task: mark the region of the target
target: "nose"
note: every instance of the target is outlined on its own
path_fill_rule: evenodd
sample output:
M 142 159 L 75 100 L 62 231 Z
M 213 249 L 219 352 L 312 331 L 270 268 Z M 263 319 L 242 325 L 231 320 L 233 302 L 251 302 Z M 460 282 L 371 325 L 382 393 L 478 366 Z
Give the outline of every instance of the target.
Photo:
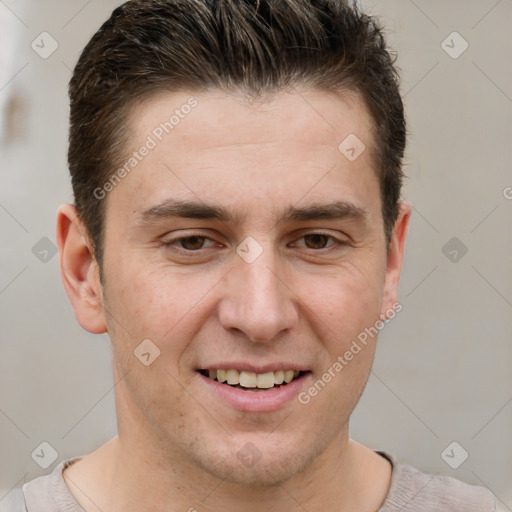
M 259 257 L 250 263 L 235 255 L 234 266 L 225 278 L 223 295 L 219 308 L 219 321 L 226 330 L 243 332 L 251 341 L 267 343 L 271 342 L 284 332 L 296 326 L 298 319 L 297 297 L 287 282 L 286 274 L 283 270 L 283 265 L 279 265 L 274 251 L 269 247 L 265 247 Z

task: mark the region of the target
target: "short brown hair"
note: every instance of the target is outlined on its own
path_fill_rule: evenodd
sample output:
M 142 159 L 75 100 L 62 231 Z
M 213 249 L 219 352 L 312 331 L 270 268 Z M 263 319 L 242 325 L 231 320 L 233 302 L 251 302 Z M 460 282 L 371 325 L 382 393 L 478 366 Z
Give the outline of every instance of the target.
M 101 270 L 103 227 L 105 202 L 96 198 L 93 191 L 104 184 L 122 161 L 129 135 L 126 124 L 128 113 L 134 103 L 165 91 L 202 91 L 214 89 L 243 93 L 247 98 L 259 98 L 300 85 L 330 92 L 356 91 L 360 94 L 373 120 L 374 146 L 374 161 L 379 179 L 385 232 L 388 243 L 396 220 L 403 176 L 401 167 L 406 141 L 406 129 L 395 59 L 387 48 L 379 22 L 362 12 L 355 1 L 328 0 L 132 0 L 115 9 L 84 49 L 75 68 L 69 87 L 70 103 L 70 130 L 68 159 L 77 210 L 88 231 Z

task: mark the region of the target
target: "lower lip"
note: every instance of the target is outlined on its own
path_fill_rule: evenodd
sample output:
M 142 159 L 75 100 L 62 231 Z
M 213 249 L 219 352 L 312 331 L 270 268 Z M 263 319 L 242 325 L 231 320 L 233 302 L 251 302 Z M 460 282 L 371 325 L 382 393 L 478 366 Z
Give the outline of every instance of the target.
M 295 398 L 305 387 L 311 375 L 309 372 L 303 374 L 298 378 L 287 384 L 271 390 L 254 392 L 241 390 L 219 382 L 197 372 L 201 380 L 213 394 L 234 408 L 246 412 L 270 412 L 280 409 Z

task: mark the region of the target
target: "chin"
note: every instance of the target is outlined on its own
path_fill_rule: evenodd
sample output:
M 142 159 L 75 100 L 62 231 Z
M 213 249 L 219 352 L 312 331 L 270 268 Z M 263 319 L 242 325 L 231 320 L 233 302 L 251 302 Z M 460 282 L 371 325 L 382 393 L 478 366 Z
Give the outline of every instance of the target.
M 318 438 L 312 443 L 312 436 L 308 436 L 308 441 L 299 439 L 292 440 L 276 435 L 273 443 L 267 432 L 259 437 L 251 436 L 252 440 L 246 436 L 240 441 L 233 442 L 232 437 L 222 449 L 218 444 L 214 450 L 206 448 L 200 452 L 195 452 L 192 456 L 196 465 L 200 466 L 202 470 L 216 478 L 232 484 L 253 487 L 269 488 L 279 486 L 294 477 L 308 467 L 325 449 L 328 443 L 321 443 Z
M 264 460 L 264 456 L 255 463 L 252 467 L 248 467 L 233 459 L 233 455 L 228 455 L 224 458 L 213 460 L 203 460 L 200 462 L 203 470 L 207 472 L 212 476 L 216 478 L 232 484 L 257 488 L 266 488 L 277 487 L 290 479 L 302 470 L 308 464 L 299 457 L 295 457 L 279 458 L 275 460 Z

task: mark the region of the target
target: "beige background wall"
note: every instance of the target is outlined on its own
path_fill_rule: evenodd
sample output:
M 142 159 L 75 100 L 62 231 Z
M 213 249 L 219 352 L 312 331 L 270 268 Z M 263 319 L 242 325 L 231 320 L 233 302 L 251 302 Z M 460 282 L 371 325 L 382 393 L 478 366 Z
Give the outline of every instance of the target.
M 399 56 L 410 134 L 405 195 L 414 208 L 401 287 L 402 312 L 381 332 L 374 371 L 352 420 L 351 437 L 371 447 L 393 452 L 402 460 L 429 472 L 451 475 L 473 484 L 486 485 L 498 496 L 501 510 L 512 510 L 512 183 L 512 39 L 510 35 L 512 4 L 510 0 L 387 0 L 364 2 L 369 11 L 382 17 Z M 108 337 L 90 335 L 79 328 L 60 282 L 57 257 L 53 255 L 55 214 L 59 203 L 72 201 L 66 163 L 67 113 L 67 82 L 80 50 L 118 2 L 101 0 L 33 1 L 6 0 L 0 3 L 0 107 L 2 111 L 0 213 L 1 238 L 0 309 L 0 501 L 13 487 L 51 470 L 59 460 L 89 452 L 116 433 Z M 44 440 L 58 452 L 57 460 L 44 471 L 30 456 Z M 451 442 L 457 442 L 451 459 L 454 466 L 466 449 L 470 457 L 454 470 L 440 456 Z M 30 47 L 33 40 L 43 56 L 55 43 L 41 31 L 50 34 L 59 47 L 45 59 Z

